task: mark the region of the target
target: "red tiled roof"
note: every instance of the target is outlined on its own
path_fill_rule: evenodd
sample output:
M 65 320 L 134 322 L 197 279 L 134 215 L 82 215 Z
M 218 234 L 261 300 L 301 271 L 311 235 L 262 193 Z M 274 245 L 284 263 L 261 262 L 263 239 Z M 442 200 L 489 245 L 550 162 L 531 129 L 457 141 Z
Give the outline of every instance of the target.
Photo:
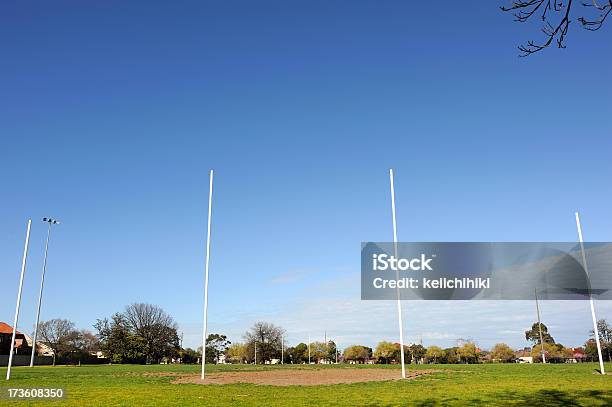
M 0 334 L 12 334 L 13 332 L 13 328 L 9 325 L 5 323 L 0 321 Z M 22 334 L 18 331 L 16 331 L 17 334 Z

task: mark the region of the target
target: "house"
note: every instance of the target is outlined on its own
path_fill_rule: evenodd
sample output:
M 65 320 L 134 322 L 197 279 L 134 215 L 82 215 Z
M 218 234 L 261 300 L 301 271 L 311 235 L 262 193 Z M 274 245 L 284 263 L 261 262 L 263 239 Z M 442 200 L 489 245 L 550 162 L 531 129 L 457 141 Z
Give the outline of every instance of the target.
M 36 344 L 36 352 L 37 356 L 54 356 L 54 352 L 53 349 L 44 343 L 38 341 Z M 29 347 L 31 348 L 33 342 L 32 338 L 28 335 L 24 334 L 26 340 Z
M 572 357 L 566 359 L 566 363 L 577 363 L 584 362 L 586 359 L 586 354 L 583 348 L 579 347 L 577 348 L 571 348 L 571 351 Z
M 527 347 L 525 347 L 525 348 L 516 352 L 516 358 L 517 356 L 516 362 L 519 363 L 529 363 L 529 364 L 533 363 L 533 358 L 531 355 L 531 348 Z
M 526 363 L 530 364 L 533 363 L 533 357 L 531 356 L 522 356 L 517 358 L 517 363 Z
M 11 343 L 13 332 L 13 327 L 3 322 L 0 322 L 0 355 L 6 355 L 10 354 Z M 22 332 L 16 331 L 15 339 L 15 343 L 14 350 L 15 354 L 31 354 L 31 347 L 28 343 L 26 337 Z

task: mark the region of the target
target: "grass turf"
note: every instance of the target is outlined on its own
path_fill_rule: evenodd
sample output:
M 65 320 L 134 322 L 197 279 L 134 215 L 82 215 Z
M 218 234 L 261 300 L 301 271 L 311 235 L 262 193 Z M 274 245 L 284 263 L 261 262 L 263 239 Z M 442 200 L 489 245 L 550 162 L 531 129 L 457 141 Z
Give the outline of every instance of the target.
M 163 373 L 196 374 L 199 370 L 197 365 L 129 365 L 65 367 L 17 367 L 13 369 L 11 381 L 0 385 L 14 387 L 64 387 L 67 393 L 66 400 L 37 402 L 0 400 L 1 405 L 32 405 L 37 404 L 79 406 L 87 405 L 120 406 L 172 405 L 177 406 L 204 405 L 265 405 L 269 406 L 292 405 L 335 405 L 390 406 L 394 405 L 437 406 L 474 405 L 557 406 L 612 406 L 612 377 L 595 374 L 596 364 L 576 364 L 521 365 L 515 364 L 460 365 L 440 365 L 410 366 L 410 369 L 435 369 L 439 372 L 412 380 L 362 383 L 321 386 L 294 386 L 284 387 L 237 384 L 222 385 L 172 384 L 173 376 Z M 304 368 L 309 369 L 367 369 L 372 367 L 351 365 L 329 366 L 270 366 L 226 365 L 222 366 L 207 366 L 207 372 L 243 370 Z M 0 368 L 2 380 L 6 373 L 6 368 Z M 389 369 L 400 371 L 398 366 L 385 366 Z M 607 364 L 606 369 L 612 370 L 612 364 Z

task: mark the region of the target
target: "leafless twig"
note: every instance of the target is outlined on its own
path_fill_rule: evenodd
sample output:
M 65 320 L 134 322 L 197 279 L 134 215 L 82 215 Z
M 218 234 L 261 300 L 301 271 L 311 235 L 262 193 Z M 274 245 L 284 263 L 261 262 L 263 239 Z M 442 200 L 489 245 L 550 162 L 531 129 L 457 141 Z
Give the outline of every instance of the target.
M 521 58 L 540 51 L 546 48 L 554 42 L 558 48 L 566 48 L 566 38 L 569 30 L 573 10 L 572 8 L 573 0 L 512 0 L 509 6 L 501 6 L 501 10 L 505 12 L 511 12 L 514 16 L 516 22 L 526 22 L 535 15 L 539 15 L 543 25 L 541 29 L 545 36 L 545 40 L 541 42 L 530 40 L 518 47 Z M 594 18 L 580 17 L 577 19 L 587 31 L 596 31 L 600 29 L 609 15 L 612 11 L 612 0 L 600 0 L 602 3 L 597 0 L 591 0 L 590 3 L 583 1 L 582 5 L 597 11 L 598 15 Z

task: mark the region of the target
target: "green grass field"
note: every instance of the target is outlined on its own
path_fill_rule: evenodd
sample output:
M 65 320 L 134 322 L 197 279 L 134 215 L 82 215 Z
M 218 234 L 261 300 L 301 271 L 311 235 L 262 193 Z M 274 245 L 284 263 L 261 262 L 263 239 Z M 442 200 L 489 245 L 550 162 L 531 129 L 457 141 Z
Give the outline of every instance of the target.
M 87 405 L 111 406 L 172 405 L 178 406 L 201 405 L 313 405 L 361 405 L 378 406 L 405 405 L 428 406 L 447 405 L 584 406 L 612 406 L 612 377 L 595 374 L 596 364 L 529 365 L 508 364 L 470 365 L 441 365 L 411 366 L 410 369 L 434 369 L 440 372 L 410 380 L 317 386 L 294 386 L 282 387 L 245 384 L 214 385 L 172 384 L 173 377 L 162 373 L 198 373 L 198 365 L 158 365 L 148 366 L 132 365 L 65 367 L 14 368 L 10 387 L 65 387 L 68 397 L 61 401 L 28 402 L 0 400 L 3 405 L 22 405 L 39 404 L 80 406 Z M 237 370 L 288 369 L 296 368 L 289 366 L 253 366 L 228 365 L 207 367 L 209 372 Z M 338 367 L 330 366 L 298 366 L 307 369 L 367 369 L 372 367 L 343 365 Z M 0 368 L 3 380 L 7 368 Z M 386 366 L 385 368 L 399 370 L 399 366 Z M 612 363 L 605 366 L 612 371 Z

